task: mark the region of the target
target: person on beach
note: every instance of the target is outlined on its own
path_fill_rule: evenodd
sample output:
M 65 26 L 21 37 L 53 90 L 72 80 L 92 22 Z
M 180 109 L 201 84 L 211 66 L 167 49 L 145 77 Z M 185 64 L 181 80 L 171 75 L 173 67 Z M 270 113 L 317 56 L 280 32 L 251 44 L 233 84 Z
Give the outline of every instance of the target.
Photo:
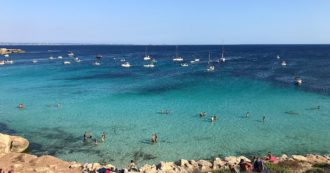
M 245 117 L 248 118 L 250 113 L 251 112 L 247 112 Z
M 104 142 L 106 138 L 106 135 L 104 131 L 102 134 L 102 141 Z
M 19 109 L 24 109 L 25 107 L 26 106 L 22 103 L 21 102 L 18 106 Z
M 270 161 L 268 162 L 276 164 L 280 161 L 274 156 L 273 156 L 271 152 L 268 152 L 267 157 L 266 155 L 265 160 Z
M 267 117 L 263 116 L 262 118 L 263 124 L 265 122 L 265 118 Z
M 253 167 L 253 171 L 256 172 L 262 173 L 261 172 L 267 173 L 267 168 L 264 164 L 262 160 L 258 157 L 254 159 Z
M 156 133 L 154 134 L 152 134 L 151 141 L 153 143 L 157 143 L 157 138 L 158 138 Z
M 248 162 L 247 162 L 243 159 L 241 159 L 239 163 L 240 169 L 240 171 L 245 172 L 251 172 L 252 170 L 252 164 Z
M 137 169 L 136 165 L 133 160 L 131 160 L 128 166 L 128 171 L 131 171 L 129 172 L 134 171 L 135 172 L 139 170 Z

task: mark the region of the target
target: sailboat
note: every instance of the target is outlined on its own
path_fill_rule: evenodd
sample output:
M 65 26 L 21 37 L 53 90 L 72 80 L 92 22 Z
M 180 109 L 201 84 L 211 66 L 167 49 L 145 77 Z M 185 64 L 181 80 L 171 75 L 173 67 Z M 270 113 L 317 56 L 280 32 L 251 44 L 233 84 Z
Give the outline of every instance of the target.
M 182 62 L 183 60 L 183 58 L 179 56 L 178 57 L 178 53 L 177 49 L 178 51 L 178 46 L 176 46 L 176 55 L 173 59 L 174 62 Z
M 147 47 L 146 47 L 144 59 L 146 61 L 151 60 L 151 58 L 147 53 Z
M 209 58 L 207 70 L 209 72 L 213 72 L 215 69 L 215 67 L 209 63 L 211 63 L 211 56 L 209 51 Z
M 224 56 L 224 49 L 222 45 L 222 49 L 221 58 L 219 59 L 219 63 L 220 62 L 224 63 L 226 60 Z

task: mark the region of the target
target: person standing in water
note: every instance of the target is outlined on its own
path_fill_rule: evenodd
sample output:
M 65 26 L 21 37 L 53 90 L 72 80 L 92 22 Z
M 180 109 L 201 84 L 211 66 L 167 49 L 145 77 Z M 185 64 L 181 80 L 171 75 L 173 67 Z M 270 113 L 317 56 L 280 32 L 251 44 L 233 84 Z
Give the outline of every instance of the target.
M 265 121 L 265 116 L 263 116 L 262 118 L 263 124 Z
M 157 138 L 158 138 L 156 133 L 154 134 L 152 134 L 151 141 L 153 143 L 157 143 Z
M 245 117 L 248 118 L 250 113 L 251 112 L 247 112 Z
M 104 142 L 106 138 L 106 135 L 104 131 L 102 134 L 102 141 Z
M 87 142 L 87 134 L 85 130 L 84 137 L 83 141 L 86 142 Z

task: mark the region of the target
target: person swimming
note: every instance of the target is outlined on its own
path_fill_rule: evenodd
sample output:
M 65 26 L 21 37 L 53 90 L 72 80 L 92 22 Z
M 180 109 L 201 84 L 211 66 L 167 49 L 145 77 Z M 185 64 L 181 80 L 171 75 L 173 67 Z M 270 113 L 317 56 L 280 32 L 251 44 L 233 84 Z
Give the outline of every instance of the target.
M 157 138 L 158 138 L 156 133 L 154 134 L 152 134 L 151 139 L 152 144 L 153 143 L 157 143 Z
M 22 103 L 21 102 L 18 106 L 19 109 L 24 109 L 25 107 L 26 106 Z
M 83 141 L 86 142 L 87 142 L 87 132 L 85 130 L 84 137 Z
M 202 117 L 206 116 L 206 112 L 201 112 L 200 111 L 199 116 Z

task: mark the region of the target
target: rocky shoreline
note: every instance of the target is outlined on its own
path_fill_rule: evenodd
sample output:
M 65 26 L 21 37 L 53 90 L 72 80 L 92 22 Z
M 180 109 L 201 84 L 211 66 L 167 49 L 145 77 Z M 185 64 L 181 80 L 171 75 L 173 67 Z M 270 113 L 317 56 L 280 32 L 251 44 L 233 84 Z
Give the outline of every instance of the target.
M 113 172 L 129 172 L 127 168 L 119 169 L 110 164 L 104 165 L 97 163 L 83 163 L 64 161 L 55 157 L 47 155 L 41 156 L 40 157 L 22 152 L 26 150 L 29 144 L 28 140 L 18 136 L 12 136 L 0 133 L 0 168 L 6 173 L 10 170 L 16 173 L 33 173 L 37 172 L 42 173 L 80 173 L 84 171 L 87 172 L 105 172 L 106 169 L 110 169 Z M 147 164 L 131 172 L 148 173 L 185 173 L 196 172 L 194 173 L 203 172 L 230 172 L 229 168 L 237 167 L 241 159 L 251 163 L 250 159 L 244 156 L 230 156 L 222 158 L 216 158 L 212 160 L 186 160 L 182 159 L 175 162 L 162 162 L 152 165 Z M 269 172 L 294 172 L 301 173 L 315 170 L 317 171 L 330 172 L 330 156 L 323 155 L 325 156 L 313 154 L 288 156 L 284 154 L 276 159 L 280 162 L 276 164 L 266 163 L 268 167 Z M 319 168 L 318 165 L 322 165 L 326 167 Z

